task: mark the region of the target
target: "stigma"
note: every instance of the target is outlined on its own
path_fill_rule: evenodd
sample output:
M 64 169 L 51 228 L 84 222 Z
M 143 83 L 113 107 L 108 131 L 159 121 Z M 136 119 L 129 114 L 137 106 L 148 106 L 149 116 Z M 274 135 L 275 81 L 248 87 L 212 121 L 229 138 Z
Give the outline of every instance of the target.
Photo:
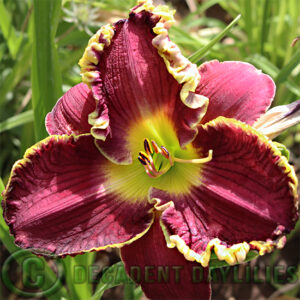
M 203 158 L 187 159 L 178 158 L 174 156 L 173 157 L 164 145 L 159 147 L 155 141 L 151 139 L 151 143 L 147 137 L 144 141 L 144 148 L 145 152 L 143 151 L 139 152 L 138 161 L 143 165 L 148 176 L 152 178 L 157 178 L 161 176 L 167 172 L 175 163 L 182 163 L 201 164 L 206 163 L 212 160 L 212 155 L 213 151 L 211 150 L 208 151 L 208 156 Z

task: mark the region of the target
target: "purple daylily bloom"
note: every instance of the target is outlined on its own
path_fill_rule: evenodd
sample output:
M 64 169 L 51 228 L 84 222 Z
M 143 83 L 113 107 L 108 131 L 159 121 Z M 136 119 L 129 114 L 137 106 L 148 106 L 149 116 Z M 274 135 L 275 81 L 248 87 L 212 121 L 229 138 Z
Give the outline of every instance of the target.
M 250 250 L 257 250 L 262 255 L 284 245 L 285 235 L 293 229 L 297 218 L 297 177 L 277 143 L 273 143 L 268 137 L 299 121 L 299 105 L 285 106 L 282 113 L 265 113 L 273 100 L 275 89 L 272 79 L 247 63 L 210 61 L 198 68 L 181 55 L 179 48 L 168 39 L 168 29 L 174 21 L 172 12 L 164 6 L 154 7 L 150 1 L 141 1 L 132 10 L 128 19 L 104 26 L 91 38 L 80 63 L 83 82 L 70 89 L 57 103 L 46 119 L 46 126 L 50 136 L 27 150 L 23 158 L 15 164 L 4 194 L 4 216 L 17 245 L 43 255 L 51 254 L 59 256 L 72 255 L 114 247 L 121 248 L 121 255 L 128 273 L 139 283 L 149 298 L 209 299 L 211 294 L 207 276 L 212 250 L 219 259 L 231 265 L 243 262 Z M 190 273 L 203 266 L 203 281 L 194 283 Z M 159 277 L 166 268 L 173 268 L 166 281 Z M 134 277 L 133 267 L 139 267 L 141 271 L 139 278 Z M 182 271 L 179 279 L 174 268 Z

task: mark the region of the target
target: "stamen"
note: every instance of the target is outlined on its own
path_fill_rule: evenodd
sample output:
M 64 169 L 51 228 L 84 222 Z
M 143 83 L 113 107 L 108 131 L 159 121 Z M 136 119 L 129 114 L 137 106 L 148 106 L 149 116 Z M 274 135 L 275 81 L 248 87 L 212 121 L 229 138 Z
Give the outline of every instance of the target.
M 150 164 L 150 160 L 148 155 L 142 152 L 139 152 L 139 157 L 145 161 L 148 161 Z
M 160 149 L 154 140 L 151 141 L 151 142 L 153 146 L 154 150 L 155 153 L 159 153 L 162 151 Z
M 156 176 L 151 173 L 150 172 L 147 168 L 146 166 L 145 169 L 145 170 L 148 176 L 152 178 L 156 178 Z
M 154 170 L 150 170 L 146 167 L 145 166 L 145 170 L 148 176 L 150 176 L 152 178 L 156 178 L 164 174 L 166 173 L 164 171 L 158 172 Z
M 156 178 L 166 173 L 174 164 L 174 162 L 183 163 L 187 163 L 200 164 L 208 162 L 212 160 L 212 155 L 213 151 L 211 150 L 208 151 L 208 156 L 203 158 L 191 159 L 183 159 L 172 156 L 165 146 L 161 146 L 160 148 L 154 140 L 151 140 L 151 144 L 147 138 L 144 141 L 144 148 L 146 152 L 140 151 L 138 159 L 142 165 L 143 165 L 148 176 L 152 178 Z M 160 159 L 154 158 L 157 154 L 161 155 L 169 161 L 169 163 Z M 158 166 L 159 163 L 159 167 L 155 166 L 154 160 Z
M 141 163 L 142 164 L 145 166 L 148 164 L 140 157 L 138 157 L 138 159 Z
M 171 166 L 173 166 L 174 163 L 172 157 L 168 151 L 164 146 L 161 146 L 161 153 L 164 157 L 168 159 Z
M 197 159 L 193 159 L 187 160 L 174 157 L 173 160 L 177 162 L 184 163 L 189 163 L 200 164 L 208 162 L 212 160 L 212 156 L 213 150 L 209 150 L 208 155 L 208 156 L 203 158 Z
M 153 151 L 150 145 L 150 141 L 146 138 L 144 141 L 144 148 L 147 154 L 153 154 Z
M 166 148 L 163 146 L 161 146 L 161 150 L 163 151 L 161 151 L 164 157 L 168 159 L 170 155 Z

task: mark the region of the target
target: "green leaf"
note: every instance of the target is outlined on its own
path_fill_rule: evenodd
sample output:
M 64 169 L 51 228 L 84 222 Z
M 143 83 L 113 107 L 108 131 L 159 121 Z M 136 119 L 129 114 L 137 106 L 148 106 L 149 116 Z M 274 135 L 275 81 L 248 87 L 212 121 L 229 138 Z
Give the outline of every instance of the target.
M 221 261 L 219 260 L 214 252 L 212 252 L 211 257 L 209 264 L 209 268 L 212 269 L 219 268 L 227 266 L 231 266 L 229 264 L 224 261 Z M 249 251 L 246 257 L 245 262 L 247 262 L 255 258 L 259 255 L 257 251 L 253 250 L 252 250 L 250 251 Z
M 44 120 L 46 115 L 52 108 L 62 93 L 61 74 L 55 42 L 55 36 L 60 14 L 61 0 L 34 0 L 34 22 L 33 45 L 32 68 L 32 100 L 34 113 L 35 127 L 35 135 L 37 140 L 44 138 L 47 134 L 44 124 Z
M 73 46 L 77 46 L 81 47 L 87 45 L 88 41 L 90 37 L 85 31 L 81 31 L 75 30 L 68 33 L 67 30 L 60 35 L 56 40 L 59 47 L 68 46 L 72 45 Z M 83 50 L 82 53 L 83 55 Z
M 33 121 L 33 112 L 32 110 L 28 110 L 30 111 L 23 112 L 15 116 L 11 117 L 4 121 L 0 123 L 0 133 L 4 132 L 4 131 L 12 129 L 18 126 L 20 126 Z
M 106 290 L 119 285 L 124 284 L 132 284 L 132 280 L 127 276 L 123 262 L 118 262 L 107 269 L 103 274 L 98 285 L 97 284 L 96 290 L 94 294 L 91 299 L 92 300 L 96 300 L 101 299 L 102 296 L 105 291 Z
M 253 15 L 252 17 L 253 11 L 253 9 L 251 3 L 254 0 L 243 0 L 242 2 L 244 11 L 243 15 L 245 22 L 245 28 L 247 35 L 248 42 L 251 50 L 249 51 L 253 52 L 254 48 L 253 39 L 253 27 L 254 27 L 252 23 Z
M 246 57 L 246 61 L 253 64 L 258 68 L 264 70 L 262 71 L 268 74 L 272 77 L 274 78 L 278 74 L 279 70 L 277 67 L 264 56 L 257 54 L 255 54 L 251 56 L 247 58 Z
M 63 263 L 64 267 L 67 286 L 70 291 L 70 299 L 81 300 L 90 299 L 92 295 L 92 283 L 90 279 L 90 268 L 94 261 L 95 256 L 95 252 L 91 253 L 87 253 L 73 257 L 69 256 L 63 259 Z
M 192 13 L 189 13 L 180 23 L 180 24 L 185 26 L 190 27 L 191 22 L 196 21 L 194 20 L 201 20 L 202 18 L 203 17 L 199 18 L 199 15 L 203 14 L 206 10 L 222 1 L 223 0 L 207 0 L 198 5 L 196 11 Z M 214 20 L 216 20 L 215 18 Z M 196 16 L 196 19 L 195 18 Z
M 200 49 L 190 56 L 189 59 L 191 62 L 195 63 L 199 62 L 200 59 L 205 56 L 206 53 L 218 42 L 227 34 L 238 21 L 240 19 L 241 15 L 238 15 L 226 28 L 215 37 L 204 47 Z
M 277 66 L 276 66 L 265 57 L 261 55 L 257 54 L 255 54 L 245 59 L 250 63 L 251 63 L 264 72 L 270 75 L 271 77 L 275 78 L 279 75 L 279 70 Z M 293 93 L 299 97 L 300 97 L 300 87 L 291 80 L 287 79 L 284 83 L 289 90 Z M 284 101 L 283 103 L 280 104 L 284 104 Z
M 263 54 L 264 52 L 264 47 L 269 31 L 270 25 L 268 21 L 268 19 L 270 11 L 270 1 L 268 0 L 264 0 L 263 11 L 262 22 L 260 38 L 260 53 Z
M 2 32 L 4 37 L 7 41 L 8 48 L 13 59 L 15 59 L 22 41 L 22 35 L 18 36 L 16 31 L 12 23 L 12 18 L 10 13 L 6 8 L 3 2 L 3 0 L 0 0 L 0 28 Z
M 126 283 L 124 286 L 124 295 L 123 299 L 126 300 L 130 300 L 134 299 L 135 284 L 133 282 L 131 283 Z
M 0 195 L 1 195 L 5 188 L 2 178 L 0 178 Z M 2 206 L 0 209 L 1 215 L 2 217 Z M 2 196 L 0 196 L 1 198 L 1 202 L 2 200 Z
M 6 48 L 6 44 L 4 43 L 2 44 L 0 44 L 0 63 L 2 61 Z
M 275 79 L 276 84 L 279 84 L 287 80 L 288 76 L 290 75 L 294 68 L 297 68 L 295 67 L 299 66 L 300 58 L 300 48 L 297 49 L 297 50 L 290 60 L 280 71 L 277 75 Z
M 136 287 L 134 291 L 134 300 L 139 300 L 143 295 L 144 294 L 142 289 L 140 285 Z
M 232 16 L 235 15 L 241 11 L 241 9 L 237 2 L 238 1 L 231 1 L 223 0 L 219 2 L 219 5 L 227 12 Z
M 0 90 L 0 105 L 4 102 L 6 94 L 14 89 L 24 76 L 29 69 L 31 64 L 32 46 L 31 42 L 27 42 L 27 44 L 23 47 L 21 52 L 17 57 L 16 61 L 10 73 L 5 77 L 4 81 L 1 85 Z

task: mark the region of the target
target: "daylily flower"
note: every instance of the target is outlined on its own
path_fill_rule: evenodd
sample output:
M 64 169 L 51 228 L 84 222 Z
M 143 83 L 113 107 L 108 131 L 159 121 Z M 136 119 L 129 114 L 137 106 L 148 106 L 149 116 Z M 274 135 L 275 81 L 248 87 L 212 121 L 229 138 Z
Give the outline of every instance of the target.
M 240 62 L 207 62 L 198 68 L 181 55 L 179 48 L 168 39 L 168 29 L 174 22 L 173 13 L 164 6 L 154 7 L 150 1 L 141 1 L 130 13 L 129 18 L 103 27 L 91 38 L 80 63 L 83 82 L 70 89 L 58 102 L 46 119 L 46 126 L 50 136 L 26 151 L 24 158 L 15 163 L 4 196 L 4 216 L 17 245 L 40 254 L 62 256 L 119 247 L 127 272 L 140 284 L 149 298 L 210 299 L 210 287 L 207 281 L 209 261 L 213 250 L 219 259 L 231 265 L 243 262 L 251 249 L 262 255 L 284 245 L 285 235 L 293 229 L 297 218 L 297 179 L 285 156 L 280 153 L 281 146 L 271 141 L 273 127 L 277 133 L 288 125 L 298 122 L 299 102 L 280 110 L 287 113 L 264 114 L 274 98 L 275 86 L 271 78 L 248 64 Z M 202 280 L 194 280 L 192 274 L 202 271 Z

